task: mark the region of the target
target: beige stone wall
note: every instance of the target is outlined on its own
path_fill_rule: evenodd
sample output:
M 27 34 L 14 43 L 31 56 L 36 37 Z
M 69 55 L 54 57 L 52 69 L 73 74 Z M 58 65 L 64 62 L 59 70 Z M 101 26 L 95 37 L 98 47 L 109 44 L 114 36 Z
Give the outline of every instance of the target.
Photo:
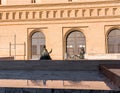
M 20 4 L 30 4 L 31 2 L 31 0 L 22 0 L 24 1 L 20 0 L 5 0 L 7 1 L 3 0 L 3 3 L 4 1 L 7 5 L 11 5 Z
M 0 54 L 1 58 L 3 56 L 14 56 L 15 58 L 16 59 L 20 59 L 18 58 L 23 59 L 24 59 L 24 51 L 25 47 L 24 46 L 24 42 L 26 42 L 27 36 L 26 37 L 27 33 L 25 30 L 26 30 L 26 27 L 17 25 L 16 26 L 14 25 L 8 25 L 6 26 L 0 26 L 0 30 L 1 28 L 0 33 L 1 37 L 0 42 L 3 44 L 0 46 L 1 56 Z M 16 58 L 15 55 L 16 55 L 17 55 Z
M 70 0 L 72 1 L 68 0 L 41 0 L 41 3 L 61 3 L 74 2 L 90 2 L 103 1 L 115 1 L 113 0 Z
M 65 0 L 36 0 L 36 4 L 40 4 L 41 2 L 41 4 L 54 3 L 62 3 L 75 2 L 90 2 L 103 1 L 116 1 L 114 0 L 71 0 L 73 1 Z M 31 0 L 23 0 L 25 1 L 17 0 L 1 0 L 2 5 L 18 5 L 27 4 L 31 4 Z
M 41 3 L 64 3 L 68 2 L 68 0 L 41 0 Z
M 42 31 L 44 34 L 46 38 L 46 45 L 49 52 L 51 48 L 52 50 L 53 48 L 53 52 L 51 54 L 52 59 L 56 60 L 61 59 L 63 59 L 65 51 L 64 53 L 64 49 L 65 49 L 64 43 L 65 35 L 69 30 L 70 29 L 76 30 L 76 29 L 83 32 L 86 38 L 86 58 L 93 59 L 94 59 L 95 56 L 98 60 L 100 58 L 105 59 L 105 56 L 108 60 L 110 57 L 110 56 L 114 59 L 118 59 L 117 56 L 119 55 L 115 55 L 116 57 L 113 57 L 113 55 L 105 55 L 106 53 L 106 46 L 104 29 L 105 25 L 104 24 L 108 25 L 109 24 L 118 24 L 118 22 L 110 23 L 112 22 L 106 22 L 96 23 L 98 24 L 93 23 L 89 22 L 90 23 L 86 23 L 80 24 L 82 23 L 72 24 L 73 23 L 65 24 L 49 24 L 45 25 L 35 24 L 27 25 L 29 24 L 6 26 L 0 26 L 1 29 L 4 29 L 4 33 L 3 30 L 0 30 L 1 34 L 1 36 L 9 35 L 9 40 L 5 38 L 6 39 L 1 38 L 0 41 L 2 43 L 1 48 L 6 48 L 8 49 L 4 49 L 6 50 L 1 49 L 1 57 L 4 56 L 9 56 L 9 42 L 11 42 L 13 44 L 17 43 L 16 44 L 16 46 L 13 45 L 12 48 L 11 56 L 15 56 L 15 59 L 31 59 L 30 56 L 31 51 L 30 48 L 30 42 L 31 42 L 29 37 L 30 33 L 30 32 L 34 31 L 32 30 L 28 33 L 28 29 L 32 27 L 33 27 L 33 29 L 40 28 L 39 32 L 40 31 Z M 67 27 L 71 27 L 66 29 L 63 29 Z M 96 28 L 96 24 L 97 25 L 97 29 L 93 29 Z M 14 37 L 15 34 L 16 38 L 16 40 Z M 24 45 L 25 42 L 25 47 Z M 15 39 L 15 41 L 13 40 Z M 43 28 L 44 27 L 46 28 Z M 10 39 L 11 38 L 13 39 Z
M 106 2 L 100 3 L 87 3 L 89 4 L 81 3 L 75 3 L 67 4 L 69 3 L 57 4 L 46 4 L 30 5 L 10 6 L 1 6 L 0 9 L 0 44 L 1 42 L 0 51 L 0 55 L 1 57 L 6 56 L 14 56 L 16 60 L 17 59 L 31 59 L 31 40 L 30 35 L 34 30 L 43 32 L 46 38 L 46 45 L 49 52 L 52 48 L 54 50 L 51 54 L 52 59 L 56 60 L 60 60 L 65 58 L 66 41 L 66 35 L 67 35 L 69 31 L 77 30 L 82 32 L 85 36 L 86 40 L 86 58 L 89 59 L 98 58 L 96 59 L 103 58 L 107 58 L 118 59 L 119 54 L 113 55 L 115 54 L 107 55 L 107 47 L 106 36 L 108 32 L 111 28 L 119 28 L 120 26 L 120 17 L 119 19 L 120 11 L 120 5 L 119 7 L 120 2 L 118 1 L 114 1 L 112 2 L 108 2 L 104 4 Z

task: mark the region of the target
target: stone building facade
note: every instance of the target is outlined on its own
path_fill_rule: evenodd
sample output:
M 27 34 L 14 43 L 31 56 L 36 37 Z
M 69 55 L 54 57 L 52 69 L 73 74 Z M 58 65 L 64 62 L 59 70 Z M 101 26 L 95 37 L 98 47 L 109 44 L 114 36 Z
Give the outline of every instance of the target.
M 50 54 L 53 60 L 62 60 L 66 59 L 71 60 L 76 59 L 74 60 L 79 60 L 79 56 L 81 48 L 84 48 L 85 52 L 85 58 L 88 59 L 120 59 L 120 5 L 120 1 L 118 0 L 23 0 L 21 3 L 21 0 L 1 0 L 0 13 L 0 57 L 11 57 L 13 56 L 17 61 L 17 59 L 28 60 L 39 59 L 41 50 L 45 44 L 48 50 L 48 51 L 53 50 L 51 54 Z

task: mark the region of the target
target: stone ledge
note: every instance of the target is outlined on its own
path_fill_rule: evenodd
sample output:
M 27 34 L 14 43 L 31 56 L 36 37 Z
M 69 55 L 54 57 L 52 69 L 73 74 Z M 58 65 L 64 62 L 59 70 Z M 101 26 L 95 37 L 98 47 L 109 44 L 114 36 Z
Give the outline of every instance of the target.
M 105 65 L 101 65 L 100 68 L 104 75 L 109 79 L 116 85 L 120 88 L 120 65 L 111 64 L 107 65 L 109 64 Z

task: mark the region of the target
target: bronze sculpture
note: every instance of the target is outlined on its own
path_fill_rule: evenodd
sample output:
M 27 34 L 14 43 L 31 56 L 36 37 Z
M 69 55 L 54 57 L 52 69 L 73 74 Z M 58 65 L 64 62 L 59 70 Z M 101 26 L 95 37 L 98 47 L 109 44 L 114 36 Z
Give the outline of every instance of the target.
M 51 60 L 51 58 L 49 54 L 52 52 L 52 48 L 50 52 L 48 52 L 45 45 L 44 45 L 41 51 L 41 55 L 40 60 Z
M 80 54 L 80 59 L 84 59 L 84 56 L 85 52 L 84 47 L 81 47 Z

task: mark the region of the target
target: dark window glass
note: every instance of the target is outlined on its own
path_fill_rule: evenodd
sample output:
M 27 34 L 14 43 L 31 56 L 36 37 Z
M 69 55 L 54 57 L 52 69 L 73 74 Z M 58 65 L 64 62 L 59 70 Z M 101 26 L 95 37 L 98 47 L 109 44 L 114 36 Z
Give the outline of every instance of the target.
M 73 57 L 80 55 L 80 48 L 83 47 L 84 47 L 85 50 L 85 43 L 86 45 L 85 38 L 85 37 L 83 33 L 79 31 L 73 31 L 69 33 L 66 39 L 66 50 L 68 59 L 77 59 Z
M 120 37 L 120 30 L 118 29 L 113 29 L 115 30 L 111 30 L 108 35 L 108 53 L 120 53 L 120 39 L 119 41 Z
M 40 58 L 41 55 L 40 55 L 42 47 L 45 45 L 45 37 L 43 33 L 41 32 L 35 32 L 32 36 L 32 59 L 36 59 Z
M 32 55 L 37 55 L 37 46 L 36 45 L 32 45 Z

